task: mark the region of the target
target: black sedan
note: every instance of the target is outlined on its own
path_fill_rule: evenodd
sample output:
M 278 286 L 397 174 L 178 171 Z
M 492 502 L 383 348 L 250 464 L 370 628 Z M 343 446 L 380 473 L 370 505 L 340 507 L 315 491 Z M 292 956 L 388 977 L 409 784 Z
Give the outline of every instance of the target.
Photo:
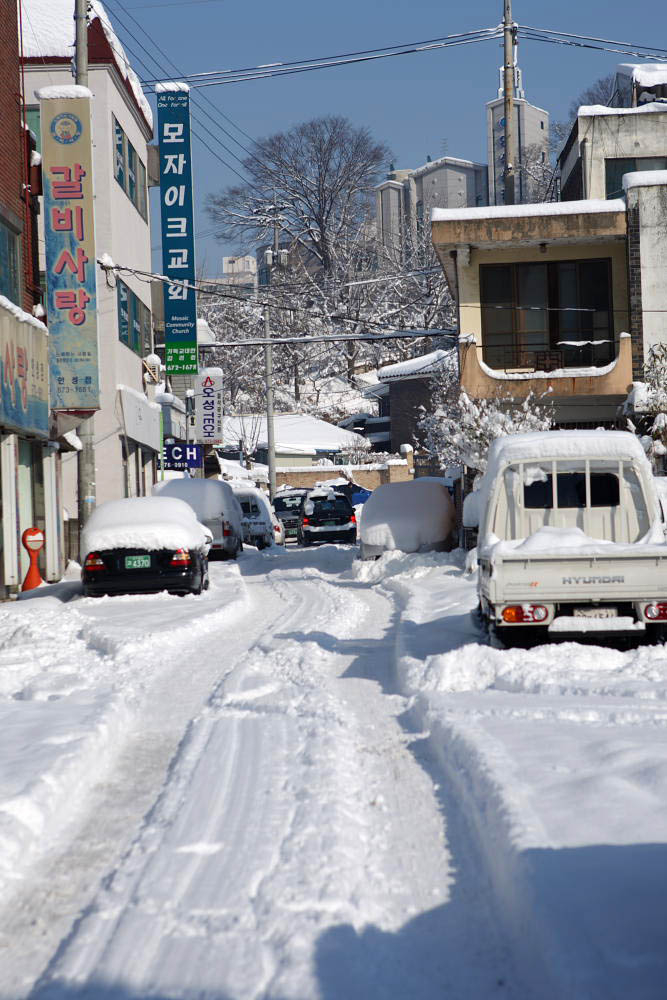
M 182 501 L 174 498 L 150 497 L 107 502 L 95 510 L 84 531 L 81 545 L 86 553 L 82 570 L 83 591 L 85 596 L 167 592 L 174 594 L 199 594 L 209 586 L 207 552 L 212 537 L 209 530 L 198 522 L 191 508 Z
M 354 509 L 346 496 L 333 490 L 317 489 L 308 493 L 301 506 L 299 523 L 297 531 L 297 541 L 304 546 L 326 542 L 356 544 L 357 526 Z

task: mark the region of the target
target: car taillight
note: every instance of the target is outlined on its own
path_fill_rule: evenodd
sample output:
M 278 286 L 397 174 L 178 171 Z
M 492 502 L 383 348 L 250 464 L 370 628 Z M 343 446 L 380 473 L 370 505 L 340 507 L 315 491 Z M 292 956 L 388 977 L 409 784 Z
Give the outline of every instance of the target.
M 223 537 L 230 537 L 232 534 L 232 529 L 230 523 L 227 521 L 223 521 Z
M 352 514 L 349 519 L 350 523 L 355 523 L 356 525 L 356 518 L 355 514 Z
M 276 523 L 274 526 L 274 531 L 276 532 L 280 532 L 281 528 L 280 524 Z
M 310 524 L 310 521 L 308 517 L 306 516 L 304 516 L 302 520 L 302 522 L 305 526 L 306 525 Z
M 655 602 L 645 606 L 644 611 L 645 617 L 650 621 L 663 621 L 667 620 L 667 602 Z
M 105 570 L 105 565 L 99 553 L 93 552 L 87 555 L 84 565 L 84 569 L 90 571 L 98 571 Z
M 175 566 L 185 566 L 191 564 L 191 559 L 189 550 L 181 548 L 175 551 L 170 561 L 170 565 Z
M 545 621 L 548 616 L 547 608 L 541 605 L 532 605 L 513 605 L 505 607 L 502 612 L 502 620 L 511 624 L 541 622 Z

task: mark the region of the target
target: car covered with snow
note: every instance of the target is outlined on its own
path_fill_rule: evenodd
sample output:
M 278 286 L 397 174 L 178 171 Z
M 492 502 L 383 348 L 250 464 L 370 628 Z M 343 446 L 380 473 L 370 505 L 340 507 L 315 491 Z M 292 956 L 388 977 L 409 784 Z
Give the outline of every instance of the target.
M 410 481 L 384 484 L 375 489 L 362 508 L 359 531 L 361 559 L 373 559 L 379 557 L 383 552 L 395 550 L 412 553 L 451 548 L 452 533 L 455 525 L 455 508 L 448 489 L 444 482 L 436 478 L 424 477 Z
M 283 525 L 285 541 L 290 538 L 296 539 L 300 516 L 300 511 L 303 500 L 308 492 L 308 488 L 288 488 L 278 490 L 274 498 L 273 505 L 274 512 Z
M 664 542 L 663 522 L 649 463 L 638 439 L 627 431 L 549 431 L 508 436 L 491 444 L 487 468 L 478 490 L 465 499 L 463 515 L 465 525 L 478 528 L 478 587 L 482 617 L 501 642 L 508 644 L 589 633 L 637 638 L 646 635 L 662 638 L 667 621 L 667 547 Z
M 296 541 L 303 545 L 317 544 L 327 542 L 335 542 L 349 544 L 356 544 L 357 536 L 357 524 L 354 508 L 347 497 L 332 488 L 323 487 L 308 491 L 302 503 Z
M 153 489 L 153 495 L 179 498 L 190 505 L 201 523 L 208 527 L 213 537 L 209 558 L 236 559 L 243 546 L 242 511 L 233 490 L 228 483 L 217 479 L 205 479 L 185 477 L 179 477 L 156 483 Z
M 277 519 L 273 511 L 268 497 L 263 491 L 243 484 L 237 485 L 233 483 L 231 485 L 242 512 L 242 526 L 244 543 L 250 544 L 262 549 L 275 543 L 280 533 L 280 526 L 276 527 L 274 523 Z
M 84 596 L 90 596 L 167 591 L 175 594 L 200 593 L 208 587 L 208 551 L 213 538 L 210 530 L 198 521 L 192 507 L 180 499 L 172 497 L 146 497 L 109 501 L 98 506 L 93 512 L 82 533 L 82 580 Z

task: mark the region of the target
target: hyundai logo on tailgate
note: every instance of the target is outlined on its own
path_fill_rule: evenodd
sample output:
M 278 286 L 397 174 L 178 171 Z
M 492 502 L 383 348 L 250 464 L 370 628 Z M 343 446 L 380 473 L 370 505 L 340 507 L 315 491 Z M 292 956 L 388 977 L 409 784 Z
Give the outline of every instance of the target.
M 571 576 L 562 578 L 563 585 L 580 584 L 588 585 L 601 584 L 607 584 L 624 583 L 624 576 L 595 576 L 585 577 Z

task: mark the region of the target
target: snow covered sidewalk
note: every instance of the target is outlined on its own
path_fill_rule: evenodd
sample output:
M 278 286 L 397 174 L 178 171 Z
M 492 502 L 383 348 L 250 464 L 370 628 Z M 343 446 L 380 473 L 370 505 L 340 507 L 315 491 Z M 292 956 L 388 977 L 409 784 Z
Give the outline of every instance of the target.
M 458 554 L 409 557 L 386 555 L 380 562 L 356 567 L 356 578 L 379 582 L 396 595 L 402 609 L 397 669 L 400 688 L 413 697 L 415 718 L 430 732 L 430 746 L 484 856 L 499 919 L 507 928 L 528 981 L 534 983 L 539 997 L 656 1000 L 665 996 L 667 969 L 667 647 L 641 647 L 631 652 L 571 643 L 508 651 L 487 647 L 470 613 L 476 603 L 473 581 L 463 575 Z

